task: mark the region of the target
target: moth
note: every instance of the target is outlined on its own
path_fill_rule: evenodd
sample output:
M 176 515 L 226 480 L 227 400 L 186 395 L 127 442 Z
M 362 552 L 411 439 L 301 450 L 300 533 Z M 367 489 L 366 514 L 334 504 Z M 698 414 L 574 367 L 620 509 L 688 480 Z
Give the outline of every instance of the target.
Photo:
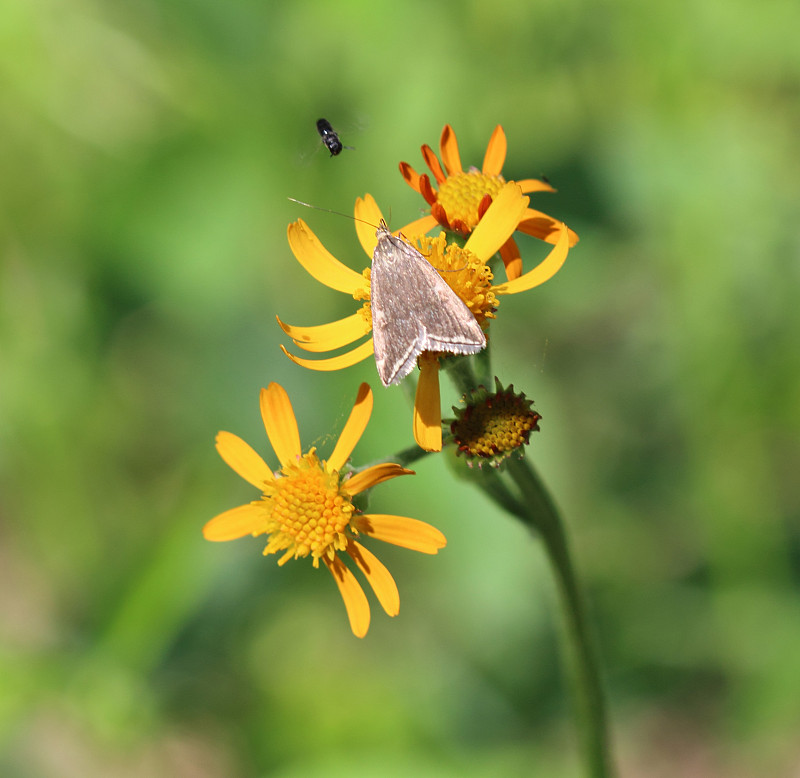
M 384 386 L 397 384 L 413 369 L 420 354 L 426 351 L 460 354 L 476 354 L 486 347 L 486 337 L 471 311 L 420 252 L 398 237 L 393 236 L 382 219 L 376 233 L 378 242 L 373 254 L 371 273 L 371 305 L 374 352 L 378 374 Z

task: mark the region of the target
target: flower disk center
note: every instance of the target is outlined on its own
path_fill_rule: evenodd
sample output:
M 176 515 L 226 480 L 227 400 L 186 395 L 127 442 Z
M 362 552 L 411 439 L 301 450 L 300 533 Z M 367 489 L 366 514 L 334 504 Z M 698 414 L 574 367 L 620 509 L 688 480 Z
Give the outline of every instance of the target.
M 268 499 L 270 514 L 267 531 L 270 537 L 263 554 L 286 551 L 279 561 L 279 566 L 292 557 L 297 558 L 312 555 L 315 567 L 319 565 L 319 558 L 325 555 L 332 560 L 337 550 L 344 550 L 347 544 L 346 530 L 355 510 L 349 498 L 340 491 L 340 481 L 338 472 L 327 472 L 312 449 L 295 463 L 285 466 L 282 471 L 283 476 L 276 479 Z
M 490 195 L 492 199 L 496 197 L 505 182 L 501 176 L 487 176 L 474 168 L 467 172 L 449 176 L 439 185 L 438 200 L 447 214 L 450 224 L 460 220 L 471 230 L 479 223 L 479 205 L 486 194 Z
M 542 417 L 531 408 L 532 403 L 522 394 L 516 394 L 511 385 L 505 391 L 496 379 L 497 391 L 490 395 L 484 387 L 474 390 L 468 400 L 467 407 L 461 410 L 455 409 L 457 417 L 451 426 L 451 432 L 459 453 L 465 455 L 469 464 L 472 460 L 487 461 L 495 467 L 515 449 L 522 453 L 522 447 L 529 442 L 530 433 L 538 430 L 538 422 Z

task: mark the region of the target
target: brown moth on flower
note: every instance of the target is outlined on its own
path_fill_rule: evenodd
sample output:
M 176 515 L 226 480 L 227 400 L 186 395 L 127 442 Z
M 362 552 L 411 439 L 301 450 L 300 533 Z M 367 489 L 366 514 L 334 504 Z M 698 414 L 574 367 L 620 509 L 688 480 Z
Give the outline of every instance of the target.
M 472 312 L 421 253 L 401 238 L 392 235 L 382 219 L 376 234 L 378 241 L 374 251 L 371 270 L 371 304 L 374 351 L 378 374 L 385 387 L 400 382 L 417 364 L 418 357 L 425 351 L 458 354 L 474 354 L 486 347 L 486 337 Z
M 464 245 L 447 242 L 445 232 L 434 238 L 421 237 L 411 224 L 401 232 L 415 239 L 418 250 L 403 242 L 414 255 L 414 266 L 423 264 L 433 272 L 462 300 L 482 331 L 486 332 L 497 310 L 500 297 L 529 290 L 549 280 L 563 264 L 569 251 L 569 229 L 561 223 L 559 240 L 546 257 L 530 270 L 512 279 L 494 279 L 489 261 L 514 231 L 529 201 L 514 182 L 504 185 Z M 316 279 L 331 289 L 350 295 L 361 307 L 352 314 L 337 321 L 315 326 L 295 326 L 278 319 L 280 326 L 299 349 L 314 354 L 350 349 L 326 358 L 303 358 L 280 347 L 295 364 L 317 371 L 332 371 L 352 366 L 373 354 L 379 359 L 381 353 L 373 327 L 374 267 L 366 267 L 360 274 L 346 266 L 332 255 L 303 220 L 299 219 L 287 227 L 288 242 L 297 260 Z M 419 323 L 404 324 L 409 340 L 405 346 L 416 343 L 422 350 L 414 355 L 420 368 L 413 415 L 413 434 L 419 446 L 428 451 L 441 451 L 442 439 L 439 382 L 440 358 L 448 353 L 475 353 L 482 348 L 475 332 L 465 342 L 454 339 L 452 327 L 449 336 L 454 346 L 475 351 L 456 352 L 454 348 L 440 349 L 431 335 L 430 348 L 423 346 L 429 335 L 420 336 Z M 382 214 L 373 198 L 368 195 L 357 200 L 355 210 L 357 237 L 365 254 L 381 264 L 382 253 L 377 250 L 379 239 L 387 237 L 371 225 L 383 222 Z M 394 276 L 383 276 L 390 295 L 400 305 L 408 286 L 408 279 L 400 278 L 399 291 Z M 394 362 L 399 363 L 395 382 L 406 363 L 400 352 Z M 387 367 L 381 378 L 384 383 L 391 382 L 394 371 Z M 413 367 L 413 347 L 407 358 Z M 373 335 L 359 344 L 359 339 Z

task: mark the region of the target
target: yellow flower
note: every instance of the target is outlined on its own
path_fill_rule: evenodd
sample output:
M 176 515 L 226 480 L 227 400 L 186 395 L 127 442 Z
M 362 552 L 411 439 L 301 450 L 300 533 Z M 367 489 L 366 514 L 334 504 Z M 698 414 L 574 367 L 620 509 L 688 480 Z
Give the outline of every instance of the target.
M 507 141 L 501 125 L 496 127 L 488 144 L 481 171 L 472 166 L 465 172 L 462 166 L 456 136 L 450 124 L 444 126 L 440 141 L 440 154 L 444 167 L 440 163 L 433 150 L 426 144 L 421 147 L 423 157 L 439 187 L 437 192 L 433 187 L 428 174 L 419 174 L 407 163 L 401 162 L 399 166 L 404 179 L 416 191 L 421 194 L 431 207 L 431 213 L 408 227 L 410 232 L 426 233 L 438 223 L 447 230 L 469 235 L 485 215 L 493 201 L 506 183 L 501 173 L 507 150 Z M 541 212 L 528 207 L 521 216 L 515 229 L 553 244 L 560 238 L 560 222 Z M 522 265 L 519 249 L 514 239 L 510 236 L 499 249 L 509 280 L 521 275 Z M 516 182 L 524 193 L 556 190 L 544 180 L 526 179 Z M 578 235 L 569 229 L 570 247 L 578 241 Z
M 262 492 L 261 498 L 218 515 L 203 527 L 206 540 L 223 541 L 264 534 L 268 536 L 264 554 L 281 553 L 278 564 L 282 565 L 290 559 L 311 556 L 315 568 L 322 561 L 334 577 L 344 602 L 353 633 L 361 638 L 368 632 L 370 613 L 366 595 L 354 575 L 341 558 L 338 552 L 345 552 L 366 577 L 382 607 L 390 617 L 399 613 L 399 594 L 394 580 L 384 565 L 355 538 L 363 535 L 428 554 L 435 554 L 447 544 L 443 533 L 426 523 L 410 518 L 379 514 L 361 514 L 353 503 L 353 497 L 386 480 L 414 472 L 392 463 L 377 464 L 353 475 L 342 473 L 342 469 L 367 425 L 373 406 L 372 392 L 367 384 L 361 384 L 352 412 L 329 459 L 320 461 L 313 446 L 305 455 L 301 450 L 297 424 L 287 392 L 274 382 L 260 394 L 261 413 L 269 440 L 280 462 L 281 470 L 274 474 L 260 456 L 237 435 L 221 431 L 216 438 L 216 447 L 224 461 L 242 477 Z
M 468 307 L 485 330 L 495 314 L 498 297 L 528 290 L 545 282 L 560 269 L 569 251 L 569 229 L 557 222 L 558 239 L 554 247 L 539 265 L 526 273 L 494 285 L 492 273 L 486 262 L 509 240 L 529 202 L 515 182 L 505 183 L 463 247 L 446 243 L 444 236 L 417 239 L 421 251 Z M 352 295 L 356 301 L 364 301 L 358 311 L 342 320 L 318 326 L 300 327 L 287 324 L 278 319 L 279 324 L 299 348 L 315 353 L 326 352 L 350 346 L 371 331 L 372 321 L 369 300 L 369 267 L 360 274 L 342 264 L 326 250 L 304 221 L 300 219 L 288 226 L 288 240 L 295 257 L 312 276 L 330 288 Z M 424 450 L 437 451 L 442 447 L 440 398 L 438 372 L 440 355 L 425 351 L 419 358 L 420 375 L 416 393 L 413 427 L 415 439 Z M 283 352 L 295 363 L 312 370 L 331 371 L 349 367 L 373 354 L 373 343 L 371 338 L 344 353 L 325 359 L 305 359 L 292 355 L 281 345 Z M 371 258 L 377 242 L 375 227 L 383 217 L 373 198 L 368 195 L 357 200 L 355 210 L 357 235 L 364 251 Z M 407 227 L 404 232 L 416 235 Z

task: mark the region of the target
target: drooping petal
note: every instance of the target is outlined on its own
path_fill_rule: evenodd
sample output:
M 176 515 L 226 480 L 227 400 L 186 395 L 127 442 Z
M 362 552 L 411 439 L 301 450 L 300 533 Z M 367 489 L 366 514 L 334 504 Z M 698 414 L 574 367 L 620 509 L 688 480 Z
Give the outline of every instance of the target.
M 352 541 L 348 544 L 347 552 L 365 576 L 385 612 L 391 617 L 396 616 L 399 612 L 400 603 L 399 594 L 396 583 L 389 571 L 378 559 L 374 554 L 357 542 Z
M 451 126 L 448 123 L 443 129 L 440 139 L 440 150 L 442 161 L 448 174 L 452 176 L 462 174 L 463 170 L 458 147 L 456 136 Z
M 293 355 L 289 352 L 281 345 L 280 347 L 286 356 L 295 363 L 306 368 L 324 372 L 328 372 L 346 368 L 356 364 L 374 353 L 374 347 L 372 337 L 369 340 L 352 350 L 341 355 L 327 359 L 315 360 L 304 359 Z
M 408 163 L 400 162 L 399 164 L 400 172 L 404 179 L 415 191 L 420 192 L 420 176 Z
M 220 431 L 216 437 L 216 448 L 223 460 L 240 476 L 257 488 L 263 491 L 265 484 L 274 480 L 273 473 L 258 453 L 243 440 L 230 432 Z
M 260 405 L 262 417 L 269 440 L 282 466 L 296 461 L 302 452 L 296 419 L 287 392 L 278 384 L 272 381 L 267 389 L 262 389 L 260 395 Z
M 347 460 L 364 431 L 370 418 L 373 406 L 373 397 L 369 384 L 361 383 L 354 406 L 334 449 L 328 461 L 329 469 L 339 471 Z
M 507 279 L 513 279 L 519 277 L 522 272 L 522 261 L 519 247 L 513 237 L 507 240 L 500 249 L 500 255 L 504 265 Z
M 440 451 L 442 447 L 441 419 L 438 360 L 421 358 L 420 363 L 420 372 L 415 399 L 413 417 L 413 431 L 415 440 L 420 447 L 427 451 Z
M 343 482 L 342 487 L 349 494 L 353 496 L 380 483 L 402 475 L 411 475 L 416 473 L 394 463 L 382 463 L 367 468 Z
M 426 215 L 406 225 L 399 231 L 410 239 L 424 235 L 438 224 L 436 218 L 431 215 Z
M 560 236 L 558 242 L 541 263 L 530 271 L 515 279 L 491 288 L 496 295 L 515 294 L 519 292 L 526 291 L 539 285 L 550 279 L 560 268 L 563 264 L 569 251 L 569 231 L 565 224 L 561 224 Z
M 372 537 L 394 545 L 429 554 L 435 554 L 446 545 L 446 538 L 440 531 L 431 525 L 418 520 L 399 516 L 379 514 L 363 514 L 353 518 L 351 522 L 359 532 Z
M 520 186 L 523 193 L 528 193 L 540 191 L 553 192 L 557 191 L 554 187 L 544 180 L 536 179 L 524 179 L 515 182 Z
M 213 541 L 225 541 L 232 540 L 263 531 L 265 520 L 265 510 L 262 504 L 256 503 L 250 503 L 226 511 L 207 522 L 203 528 L 203 535 L 206 540 Z
M 363 286 L 363 276 L 343 264 L 327 251 L 313 232 L 301 218 L 295 222 L 290 224 L 287 229 L 288 242 L 293 253 L 302 266 L 317 280 L 332 289 L 352 295 L 359 287 Z
M 421 151 L 424 159 L 439 185 L 441 185 L 447 176 L 442 167 L 434 151 L 426 144 L 421 147 Z M 423 185 L 421 180 L 421 186 Z
M 370 194 L 366 194 L 364 198 L 357 198 L 354 211 L 357 236 L 362 247 L 371 261 L 377 244 L 376 230 L 383 219 L 382 213 L 375 200 Z
M 523 195 L 518 185 L 514 182 L 508 182 L 502 188 L 482 219 L 474 229 L 464 247 L 480 259 L 485 261 L 492 257 L 513 233 L 526 210 L 529 201 L 528 197 Z
M 287 335 L 291 337 L 296 345 L 309 352 L 316 352 L 331 351 L 351 344 L 371 331 L 371 324 L 359 311 L 348 317 L 328 324 L 306 327 L 298 327 L 284 323 L 276 316 L 279 325 Z
M 369 604 L 363 590 L 353 574 L 346 566 L 339 557 L 335 556 L 332 561 L 323 556 L 323 560 L 333 576 L 338 587 L 346 608 L 352 632 L 357 637 L 361 638 L 365 636 L 369 628 L 370 620 Z
M 507 151 L 507 143 L 505 134 L 501 125 L 497 125 L 489 141 L 483 163 L 482 168 L 483 174 L 487 176 L 498 176 L 501 174 Z
M 545 241 L 554 244 L 560 239 L 560 232 L 562 224 L 548 215 L 536 210 L 528 208 L 525 212 L 523 217 L 520 221 L 518 229 L 524 233 Z M 573 246 L 577 243 L 579 239 L 576 233 L 567 227 L 569 235 L 569 245 Z

